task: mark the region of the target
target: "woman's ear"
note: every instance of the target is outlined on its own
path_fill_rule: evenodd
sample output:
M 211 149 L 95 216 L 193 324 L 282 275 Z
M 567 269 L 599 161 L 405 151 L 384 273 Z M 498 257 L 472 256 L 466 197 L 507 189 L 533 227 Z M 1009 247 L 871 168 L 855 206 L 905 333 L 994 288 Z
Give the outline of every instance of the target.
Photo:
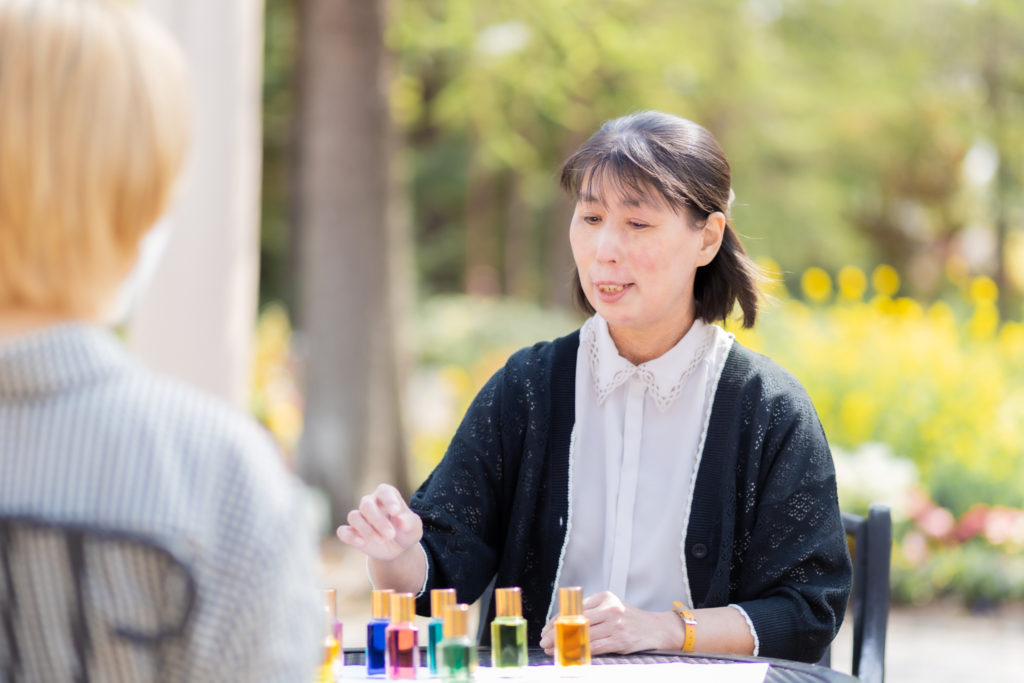
M 701 248 L 697 256 L 697 266 L 704 266 L 710 263 L 717 254 L 722 242 L 726 225 L 726 220 L 723 213 L 716 211 L 709 215 L 701 232 L 702 241 Z

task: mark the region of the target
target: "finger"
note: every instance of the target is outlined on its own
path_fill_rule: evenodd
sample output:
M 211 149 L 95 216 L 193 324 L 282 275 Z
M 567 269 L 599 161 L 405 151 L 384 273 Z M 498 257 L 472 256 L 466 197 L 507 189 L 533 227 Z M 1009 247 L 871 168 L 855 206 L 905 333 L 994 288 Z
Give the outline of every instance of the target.
M 416 513 L 407 508 L 405 511 L 391 518 L 391 522 L 395 528 L 405 532 L 422 528 L 422 520 Z
M 394 520 L 396 531 L 395 542 L 404 548 L 410 547 L 420 542 L 423 536 L 423 524 L 421 519 L 414 513 L 410 512 Z
M 362 497 L 359 504 L 358 511 L 367 525 L 373 528 L 382 538 L 390 540 L 395 534 L 395 530 L 390 518 L 385 512 L 380 501 L 375 494 L 369 494 Z M 350 514 L 350 524 L 352 523 Z
M 347 525 L 341 525 L 336 529 L 336 534 L 341 541 L 347 544 L 359 547 L 365 546 L 365 540 L 351 527 Z
M 374 496 L 377 500 L 380 507 L 386 514 L 394 516 L 404 513 L 408 508 L 405 500 L 396 488 L 388 484 L 380 484 L 374 492 Z
M 616 653 L 625 654 L 624 650 L 617 638 L 611 637 L 604 637 L 606 638 L 591 639 L 591 653 L 595 655 Z
M 540 639 L 538 646 L 546 650 L 552 648 L 554 644 L 553 637 L 553 627 L 552 622 L 548 621 L 542 629 Z
M 360 510 L 354 510 L 349 512 L 347 519 L 348 525 L 357 533 L 361 536 L 366 544 L 373 543 L 385 543 L 389 541 L 391 537 L 382 534 L 379 528 L 371 524 Z M 393 536 L 393 529 L 391 533 Z
M 598 623 L 591 622 L 590 627 L 590 637 L 592 642 L 599 640 L 615 637 L 623 627 L 617 622 L 602 621 Z

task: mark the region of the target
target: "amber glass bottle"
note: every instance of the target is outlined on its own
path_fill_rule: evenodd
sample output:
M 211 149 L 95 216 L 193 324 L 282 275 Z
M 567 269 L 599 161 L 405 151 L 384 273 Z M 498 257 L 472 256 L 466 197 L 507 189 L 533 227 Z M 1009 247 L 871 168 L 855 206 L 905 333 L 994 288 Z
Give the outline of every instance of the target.
M 591 663 L 589 628 L 589 620 L 583 616 L 581 587 L 566 587 L 559 589 L 560 614 L 555 620 L 555 665 L 561 667 L 584 666 Z

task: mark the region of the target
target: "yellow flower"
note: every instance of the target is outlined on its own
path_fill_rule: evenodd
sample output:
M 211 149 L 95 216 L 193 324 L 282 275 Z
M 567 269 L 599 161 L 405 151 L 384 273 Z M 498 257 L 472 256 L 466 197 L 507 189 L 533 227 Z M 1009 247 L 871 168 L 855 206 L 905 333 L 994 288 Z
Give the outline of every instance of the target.
M 998 297 L 998 290 L 997 286 L 993 280 L 986 276 L 980 276 L 972 279 L 969 286 L 968 293 L 969 299 L 973 305 L 987 304 L 994 304 Z
M 801 279 L 801 287 L 806 297 L 810 300 L 817 303 L 823 303 L 832 295 L 832 284 L 831 279 L 826 271 L 818 267 L 811 267 L 804 272 Z
M 862 270 L 854 266 L 845 266 L 839 272 L 837 278 L 838 288 L 840 297 L 847 301 L 860 301 L 865 293 L 867 285 L 867 280 L 866 276 Z
M 997 308 L 993 302 L 979 302 L 975 307 L 974 312 L 967 324 L 967 330 L 969 337 L 977 341 L 992 339 L 995 335 L 997 331 L 999 323 L 999 316 Z
M 916 320 L 922 317 L 922 308 L 918 302 L 908 297 L 899 297 L 893 303 L 893 314 L 901 318 L 911 320 Z
M 900 277 L 894 267 L 883 264 L 876 267 L 872 274 L 872 285 L 875 291 L 880 295 L 886 297 L 892 297 L 898 290 L 900 286 Z
M 853 391 L 842 398 L 840 405 L 840 422 L 844 433 L 852 443 L 862 443 L 872 438 L 875 425 L 878 404 L 875 397 L 866 391 Z

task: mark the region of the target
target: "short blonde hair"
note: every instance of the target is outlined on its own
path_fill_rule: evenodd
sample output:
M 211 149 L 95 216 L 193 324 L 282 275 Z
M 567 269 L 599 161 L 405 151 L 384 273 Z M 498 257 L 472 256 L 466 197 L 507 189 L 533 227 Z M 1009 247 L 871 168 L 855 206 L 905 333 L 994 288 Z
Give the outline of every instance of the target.
M 74 316 L 97 317 L 136 259 L 140 240 L 165 209 L 184 158 L 189 135 L 188 90 L 184 57 L 167 32 L 126 2 L 115 0 L 0 0 L 0 308 L 56 312 Z

